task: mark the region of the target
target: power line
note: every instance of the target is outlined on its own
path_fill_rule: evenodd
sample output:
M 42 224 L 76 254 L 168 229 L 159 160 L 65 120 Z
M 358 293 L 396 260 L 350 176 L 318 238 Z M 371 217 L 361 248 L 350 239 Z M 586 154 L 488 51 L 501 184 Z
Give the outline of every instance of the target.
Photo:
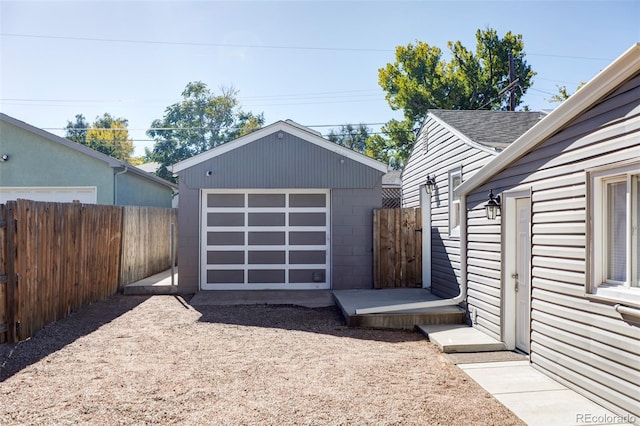
M 272 45 L 237 44 L 229 43 L 180 42 L 172 41 L 140 40 L 85 37 L 44 35 L 30 34 L 6 33 L 0 33 L 0 36 L 9 37 L 62 40 L 102 42 L 137 44 L 169 45 L 184 46 L 217 47 L 244 48 L 272 49 L 281 50 L 297 50 L 330 51 L 365 52 L 395 52 L 396 49 L 367 48 L 332 47 L 314 46 Z M 526 56 L 536 56 L 549 57 L 561 59 L 568 59 L 602 61 L 611 62 L 614 58 L 580 56 L 539 53 L 525 53 Z
M 220 43 L 184 42 L 164 41 L 142 40 L 99 38 L 62 36 L 26 34 L 6 33 L 0 33 L 0 36 L 11 37 L 64 40 L 81 41 L 106 42 L 138 44 L 168 45 L 185 46 L 216 47 L 247 48 L 277 49 L 284 50 L 303 50 L 326 51 L 370 52 L 393 52 L 394 50 L 387 49 L 365 48 L 327 47 L 296 46 L 280 45 L 260 45 L 242 44 Z

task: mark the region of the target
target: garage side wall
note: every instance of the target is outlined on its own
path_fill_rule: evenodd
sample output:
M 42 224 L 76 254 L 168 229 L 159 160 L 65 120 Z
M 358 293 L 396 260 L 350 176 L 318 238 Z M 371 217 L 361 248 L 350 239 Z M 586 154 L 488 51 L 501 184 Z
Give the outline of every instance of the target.
M 200 242 L 199 238 L 200 204 L 199 196 L 200 192 L 198 189 L 189 189 L 180 179 L 179 186 L 179 194 L 180 200 L 178 214 L 178 227 L 179 231 L 178 238 L 179 268 L 179 273 L 178 286 L 179 292 L 187 294 L 197 292 L 199 287 L 199 246 Z
M 332 288 L 336 290 L 343 289 L 368 289 L 373 287 L 373 209 L 381 207 L 381 188 L 378 186 L 372 189 L 334 189 L 331 196 L 332 206 L 331 223 L 332 233 Z

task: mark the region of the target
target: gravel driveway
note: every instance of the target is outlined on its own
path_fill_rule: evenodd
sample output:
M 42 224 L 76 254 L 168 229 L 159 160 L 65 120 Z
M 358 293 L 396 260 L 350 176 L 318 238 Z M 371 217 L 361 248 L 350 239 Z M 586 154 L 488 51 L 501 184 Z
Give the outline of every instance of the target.
M 310 309 L 288 306 L 217 306 L 193 308 L 179 296 L 116 296 L 84 308 L 65 319 L 48 326 L 33 338 L 18 345 L 0 345 L 0 424 L 73 424 L 128 425 L 133 424 L 326 425 L 401 424 L 430 425 L 509 425 L 522 424 L 515 416 L 440 354 L 434 346 L 420 335 L 412 332 L 351 329 L 345 326 L 337 308 Z

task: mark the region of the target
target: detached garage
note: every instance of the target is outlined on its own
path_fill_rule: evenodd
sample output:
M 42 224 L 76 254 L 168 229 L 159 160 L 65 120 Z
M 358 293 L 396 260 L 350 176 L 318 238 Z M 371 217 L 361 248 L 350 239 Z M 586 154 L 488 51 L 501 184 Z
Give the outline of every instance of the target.
M 174 165 L 173 172 L 179 176 L 179 240 L 180 272 L 179 291 L 186 293 L 200 290 L 329 289 L 372 288 L 372 210 L 382 205 L 381 180 L 388 167 L 377 161 L 328 141 L 318 133 L 290 121 L 281 121 Z

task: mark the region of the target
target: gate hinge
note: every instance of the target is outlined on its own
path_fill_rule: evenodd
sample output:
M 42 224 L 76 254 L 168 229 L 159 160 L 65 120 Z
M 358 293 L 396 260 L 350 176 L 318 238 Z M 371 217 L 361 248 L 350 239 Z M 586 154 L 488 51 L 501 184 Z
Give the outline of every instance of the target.
M 416 227 L 415 232 L 421 232 L 424 230 L 421 228 L 417 228 Z
M 0 283 L 4 283 L 8 282 L 8 276 L 6 275 L 0 275 Z

